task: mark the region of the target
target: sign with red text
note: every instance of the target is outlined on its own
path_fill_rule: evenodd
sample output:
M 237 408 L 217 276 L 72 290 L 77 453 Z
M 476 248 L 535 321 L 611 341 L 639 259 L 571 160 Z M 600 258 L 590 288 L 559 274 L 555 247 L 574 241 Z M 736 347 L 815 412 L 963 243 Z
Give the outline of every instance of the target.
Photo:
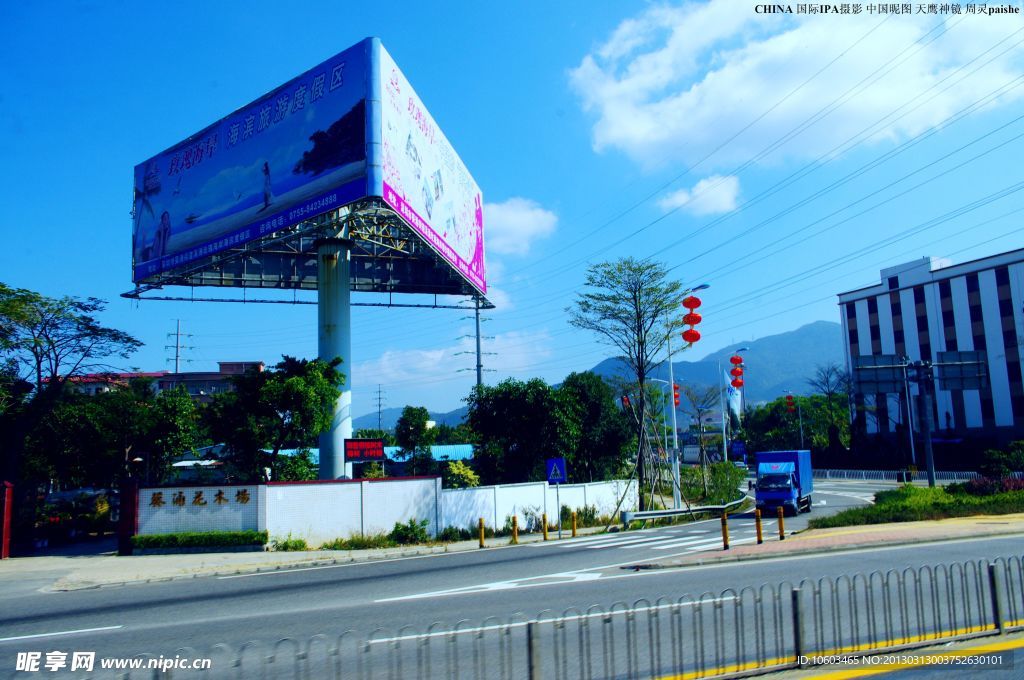
M 384 448 L 384 443 L 382 439 L 345 439 L 344 444 L 345 462 L 361 462 L 382 461 L 385 459 Z

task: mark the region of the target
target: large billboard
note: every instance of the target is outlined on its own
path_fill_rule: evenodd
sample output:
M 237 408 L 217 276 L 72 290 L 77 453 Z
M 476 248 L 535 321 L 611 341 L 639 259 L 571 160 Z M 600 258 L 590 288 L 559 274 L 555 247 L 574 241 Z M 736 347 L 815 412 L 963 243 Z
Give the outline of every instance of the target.
M 383 177 L 380 196 L 447 261 L 482 292 L 486 293 L 482 193 L 457 154 L 390 55 L 381 47 L 377 61 L 379 82 L 381 86 L 381 145 Z
M 409 84 L 378 40 L 369 38 L 326 61 L 135 168 L 133 224 L 133 281 L 153 281 L 166 272 L 175 272 L 223 252 L 371 195 L 383 199 L 437 254 L 476 288 L 486 294 L 483 246 L 482 196 L 475 182 Z

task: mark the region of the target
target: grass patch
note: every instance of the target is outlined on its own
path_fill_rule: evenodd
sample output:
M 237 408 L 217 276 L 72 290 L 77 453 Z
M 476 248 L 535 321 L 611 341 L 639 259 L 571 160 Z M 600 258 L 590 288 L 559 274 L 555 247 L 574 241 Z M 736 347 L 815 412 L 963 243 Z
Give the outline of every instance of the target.
M 309 546 L 305 540 L 301 538 L 292 538 L 291 534 L 289 533 L 288 537 L 283 539 L 274 539 L 272 543 L 273 549 L 275 551 L 305 551 L 309 550 Z
M 244 531 L 185 532 L 150 535 L 136 535 L 131 537 L 133 548 L 146 549 L 196 548 L 201 547 L 226 547 L 260 545 L 265 545 L 268 541 L 268 533 L 264 531 L 248 530 Z
M 323 544 L 320 549 L 323 550 L 358 550 L 388 548 L 397 547 L 397 543 L 387 533 L 381 532 L 376 534 L 360 535 L 355 535 L 348 538 L 339 538 Z
M 875 494 L 875 505 L 848 509 L 828 517 L 818 517 L 810 520 L 809 525 L 811 529 L 886 523 L 931 520 L 978 515 L 997 515 L 1024 512 L 1024 491 L 999 492 L 983 496 L 948 490 L 940 487 L 924 488 L 905 485 L 897 489 L 882 491 Z

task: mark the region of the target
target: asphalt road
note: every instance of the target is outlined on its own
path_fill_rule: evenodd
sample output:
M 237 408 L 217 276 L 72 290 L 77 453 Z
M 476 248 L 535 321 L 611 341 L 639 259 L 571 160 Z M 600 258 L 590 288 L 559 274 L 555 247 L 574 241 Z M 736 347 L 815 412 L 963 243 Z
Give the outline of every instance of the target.
M 526 620 L 535 616 L 582 612 L 595 603 L 608 610 L 615 602 L 631 603 L 722 591 L 816 578 L 1024 553 L 1019 537 L 962 541 L 916 546 L 879 548 L 850 553 L 803 556 L 672 570 L 632 571 L 621 567 L 695 552 L 721 549 L 718 520 L 704 523 L 505 548 L 394 560 L 59 593 L 22 592 L 0 599 L 0 670 L 13 669 L 17 651 L 90 650 L 108 658 L 142 653 L 172 655 L 181 647 L 207 651 L 217 642 L 236 649 L 249 640 L 308 639 L 321 632 L 335 636 L 349 629 L 389 640 L 410 634 Z M 892 487 L 881 483 L 816 482 L 814 516 L 863 503 L 879 488 Z M 754 541 L 751 517 L 737 516 L 729 522 L 733 544 Z M 802 529 L 809 515 L 786 518 L 786 530 Z M 766 521 L 766 534 L 775 528 Z

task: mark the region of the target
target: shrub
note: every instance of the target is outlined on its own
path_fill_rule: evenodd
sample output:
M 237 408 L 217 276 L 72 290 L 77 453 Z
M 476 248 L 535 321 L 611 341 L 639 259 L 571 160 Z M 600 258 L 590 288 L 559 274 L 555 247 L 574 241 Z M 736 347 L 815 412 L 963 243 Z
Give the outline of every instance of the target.
M 346 539 L 340 538 L 322 544 L 320 550 L 356 550 L 389 548 L 396 547 L 396 543 L 388 534 L 381 532 L 382 533 L 363 535 L 356 535 Z
M 1005 451 L 994 449 L 985 451 L 979 466 L 979 472 L 984 477 L 999 479 L 1009 477 L 1013 472 L 1024 469 L 1024 442 L 1018 441 L 1010 444 L 1009 449 Z
M 466 540 L 471 540 L 473 537 L 473 533 L 467 529 L 462 529 L 452 526 L 447 526 L 438 534 L 438 541 L 443 542 L 456 542 Z
M 132 546 L 139 549 L 155 549 L 209 547 L 225 547 L 259 545 L 265 545 L 268 541 L 268 533 L 264 531 L 248 530 L 244 531 L 185 532 L 151 535 L 137 535 L 132 537 Z
M 272 543 L 273 550 L 278 551 L 303 551 L 310 550 L 305 539 L 299 538 L 292 538 L 291 533 L 289 533 L 286 539 L 274 539 Z
M 415 518 L 411 518 L 404 524 L 397 522 L 390 534 L 390 538 L 396 543 L 400 545 L 423 543 L 427 543 L 430 539 L 426 528 L 429 522 L 425 519 L 418 522 Z
M 809 523 L 810 528 L 822 528 L 881 523 L 929 520 L 978 515 L 994 515 L 1024 512 L 1024 491 L 1001 492 L 989 495 L 972 495 L 965 493 L 951 493 L 941 487 L 923 488 L 906 485 L 897 489 L 876 493 L 876 505 L 848 509 L 829 517 L 814 518 Z

